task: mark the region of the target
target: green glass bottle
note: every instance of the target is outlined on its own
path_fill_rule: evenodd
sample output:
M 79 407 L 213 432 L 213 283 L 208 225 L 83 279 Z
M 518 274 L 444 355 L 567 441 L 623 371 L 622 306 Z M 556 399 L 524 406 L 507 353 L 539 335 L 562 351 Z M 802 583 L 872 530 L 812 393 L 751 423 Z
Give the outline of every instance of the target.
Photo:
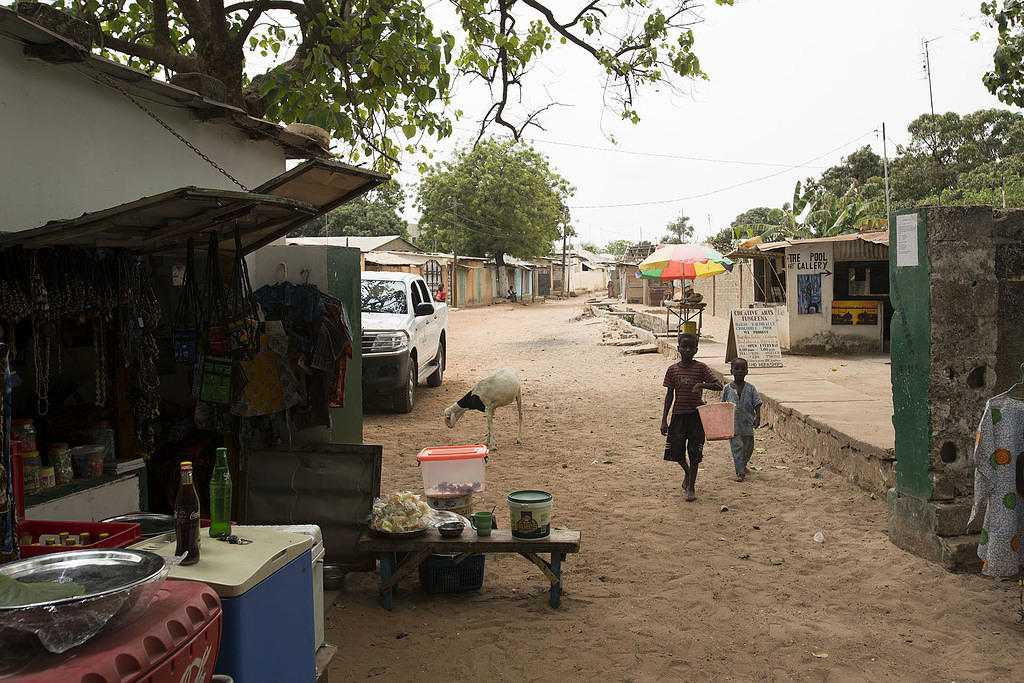
M 210 506 L 211 524 L 209 530 L 210 536 L 230 535 L 230 521 L 232 502 L 232 483 L 227 461 L 227 453 L 225 448 L 218 448 L 216 454 L 216 463 L 211 477 L 210 488 Z

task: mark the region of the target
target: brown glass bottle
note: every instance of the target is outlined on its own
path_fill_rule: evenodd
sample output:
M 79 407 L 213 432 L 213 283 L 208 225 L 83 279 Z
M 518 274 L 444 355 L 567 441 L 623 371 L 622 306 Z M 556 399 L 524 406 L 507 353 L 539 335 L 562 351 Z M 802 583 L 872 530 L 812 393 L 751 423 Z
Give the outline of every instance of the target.
M 181 565 L 191 565 L 197 563 L 200 557 L 199 538 L 200 516 L 200 505 L 199 498 L 194 485 L 192 467 L 190 462 L 182 462 L 180 472 L 180 485 L 177 493 L 174 516 L 176 539 L 176 546 L 175 555 L 179 556 L 184 555 Z

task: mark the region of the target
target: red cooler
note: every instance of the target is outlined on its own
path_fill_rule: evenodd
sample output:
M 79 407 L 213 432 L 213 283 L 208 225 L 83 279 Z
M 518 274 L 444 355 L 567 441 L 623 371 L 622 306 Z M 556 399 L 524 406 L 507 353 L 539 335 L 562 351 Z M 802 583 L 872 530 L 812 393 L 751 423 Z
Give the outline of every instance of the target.
M 222 615 L 219 597 L 209 586 L 199 582 L 169 580 L 164 583 L 147 612 L 134 623 L 118 631 L 97 637 L 60 655 L 45 653 L 32 660 L 25 669 L 6 681 L 42 683 L 207 683 L 211 681 L 220 646 Z

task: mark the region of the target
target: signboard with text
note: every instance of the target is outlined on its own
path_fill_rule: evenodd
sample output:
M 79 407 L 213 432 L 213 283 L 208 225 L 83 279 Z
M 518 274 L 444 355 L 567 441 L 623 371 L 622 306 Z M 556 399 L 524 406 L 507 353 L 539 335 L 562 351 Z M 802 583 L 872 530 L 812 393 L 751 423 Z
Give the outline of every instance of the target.
M 725 360 L 729 362 L 738 356 L 746 359 L 750 368 L 761 367 L 783 367 L 777 324 L 777 316 L 775 308 L 744 308 L 732 310 Z
M 831 308 L 831 325 L 878 325 L 879 319 L 879 302 L 875 300 L 855 300 L 845 301 L 833 300 Z

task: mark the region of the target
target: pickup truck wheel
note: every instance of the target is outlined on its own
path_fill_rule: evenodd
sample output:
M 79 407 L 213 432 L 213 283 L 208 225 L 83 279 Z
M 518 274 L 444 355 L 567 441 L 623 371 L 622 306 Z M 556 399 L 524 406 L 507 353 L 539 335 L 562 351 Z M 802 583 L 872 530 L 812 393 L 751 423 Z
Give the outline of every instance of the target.
M 393 405 L 396 412 L 403 413 L 407 413 L 411 412 L 413 408 L 415 391 L 418 380 L 418 369 L 415 359 L 410 359 L 409 368 L 409 374 L 404 385 L 395 392 L 393 399 Z
M 427 386 L 434 387 L 440 387 L 443 381 L 443 375 L 446 359 L 445 342 L 442 340 L 439 346 L 438 353 L 435 359 L 438 368 L 427 378 L 426 382 Z

